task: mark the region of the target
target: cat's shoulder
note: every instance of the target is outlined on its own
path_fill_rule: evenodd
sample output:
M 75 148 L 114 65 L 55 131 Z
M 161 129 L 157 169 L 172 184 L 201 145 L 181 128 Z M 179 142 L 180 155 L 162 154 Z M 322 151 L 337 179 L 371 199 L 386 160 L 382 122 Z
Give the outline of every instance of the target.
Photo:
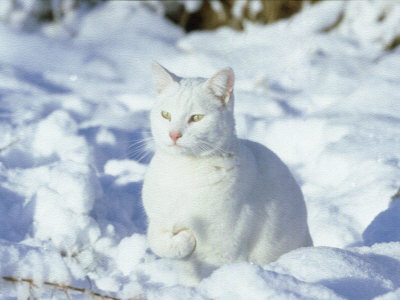
M 256 162 L 261 162 L 265 164 L 266 163 L 270 165 L 272 164 L 277 165 L 285 165 L 279 157 L 270 149 L 264 145 L 260 143 L 253 141 L 245 139 L 239 139 L 239 142 L 243 151 L 247 152 L 247 151 L 251 153 L 254 158 Z
M 271 150 L 267 147 L 260 143 L 246 139 L 239 139 L 239 141 L 240 145 L 246 149 L 246 150 L 251 152 L 255 155 L 257 156 L 261 155 L 265 155 L 273 157 L 277 157 L 277 155 Z

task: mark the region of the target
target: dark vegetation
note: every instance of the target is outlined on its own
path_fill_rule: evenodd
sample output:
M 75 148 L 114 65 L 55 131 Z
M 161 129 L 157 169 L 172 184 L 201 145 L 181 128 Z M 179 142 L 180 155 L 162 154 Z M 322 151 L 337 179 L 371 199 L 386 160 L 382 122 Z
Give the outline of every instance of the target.
M 298 12 L 306 5 L 310 5 L 321 0 L 166 0 L 152 1 L 144 0 L 140 1 L 136 0 L 124 0 L 127 1 L 134 1 L 143 6 L 162 14 L 172 22 L 183 28 L 187 32 L 198 30 L 212 30 L 222 26 L 228 26 L 238 30 L 244 29 L 244 22 L 254 22 L 262 24 L 271 23 L 286 18 L 290 17 Z M 9 11 L 23 11 L 24 16 L 19 27 L 28 30 L 34 30 L 36 24 L 63 22 L 72 12 L 89 10 L 107 1 L 119 1 L 117 0 L 34 0 L 28 5 L 22 0 L 1 0 L 9 3 Z M 400 45 L 400 36 L 397 36 L 385 44 L 385 50 L 392 50 Z M 338 27 L 346 17 L 344 11 L 335 23 L 324 31 L 331 31 Z M 385 20 L 387 12 L 384 10 L 377 20 L 378 23 Z M 7 22 L 10 17 L 6 15 L 0 15 L 0 21 Z M 187 9 L 190 5 L 192 9 Z
M 139 1 L 151 9 L 156 9 L 156 6 L 163 7 L 164 15 L 174 23 L 184 28 L 187 32 L 195 30 L 207 30 L 214 29 L 221 26 L 228 26 L 238 29 L 243 29 L 243 21 L 247 20 L 264 24 L 273 22 L 283 18 L 289 17 L 301 10 L 304 0 L 181 0 L 175 1 L 171 0 L 155 1 L 145 1 Z M 90 9 L 106 1 L 116 1 L 114 0 L 66 0 L 62 1 L 46 0 L 36 0 L 33 5 L 29 8 L 29 17 L 38 22 L 55 22 L 64 18 L 69 11 L 79 9 Z M 190 12 L 186 9 L 185 2 L 194 1 L 199 2 L 198 9 Z M 10 2 L 13 9 L 20 9 L 24 7 L 22 0 L 1 0 Z M 257 2 L 259 8 L 256 13 L 251 11 L 250 6 Z M 235 5 L 241 8 L 235 14 L 233 11 Z M 216 6 L 223 8 L 217 11 Z M 214 1 L 218 5 L 212 5 Z M 313 0 L 312 3 L 318 0 Z

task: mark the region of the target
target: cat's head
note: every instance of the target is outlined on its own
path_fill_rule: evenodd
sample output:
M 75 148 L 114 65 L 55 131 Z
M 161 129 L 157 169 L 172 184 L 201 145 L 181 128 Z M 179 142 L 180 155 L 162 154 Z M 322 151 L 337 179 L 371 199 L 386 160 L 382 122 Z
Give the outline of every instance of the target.
M 151 112 L 151 129 L 157 148 L 168 153 L 201 156 L 229 154 L 228 153 L 235 139 L 235 130 L 233 114 L 233 93 L 234 75 L 231 68 L 223 69 L 210 78 L 180 78 L 160 65 L 154 62 L 152 66 L 155 85 L 158 96 Z

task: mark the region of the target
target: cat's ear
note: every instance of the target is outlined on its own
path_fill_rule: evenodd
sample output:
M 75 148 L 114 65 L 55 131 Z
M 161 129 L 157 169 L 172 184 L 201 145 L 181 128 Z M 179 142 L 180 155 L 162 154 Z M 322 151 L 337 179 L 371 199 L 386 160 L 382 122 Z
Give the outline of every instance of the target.
M 232 68 L 228 67 L 218 72 L 206 81 L 206 86 L 211 92 L 214 95 L 221 100 L 222 104 L 225 105 L 231 100 L 233 92 L 234 80 L 234 74 Z
M 173 83 L 179 81 L 179 77 L 174 74 L 156 62 L 154 60 L 152 63 L 152 69 L 154 81 L 157 93 L 160 94 L 165 89 Z

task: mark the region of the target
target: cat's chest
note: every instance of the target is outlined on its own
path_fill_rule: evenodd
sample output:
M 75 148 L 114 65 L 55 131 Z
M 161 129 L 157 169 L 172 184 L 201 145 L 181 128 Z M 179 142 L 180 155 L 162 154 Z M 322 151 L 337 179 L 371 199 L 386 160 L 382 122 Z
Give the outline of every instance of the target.
M 202 158 L 169 157 L 159 156 L 155 155 L 153 159 L 146 175 L 143 191 L 143 197 L 146 210 L 150 210 L 160 214 L 177 214 L 190 212 L 194 213 L 215 208 L 221 205 L 231 197 L 238 173 L 238 163 L 234 157 Z

